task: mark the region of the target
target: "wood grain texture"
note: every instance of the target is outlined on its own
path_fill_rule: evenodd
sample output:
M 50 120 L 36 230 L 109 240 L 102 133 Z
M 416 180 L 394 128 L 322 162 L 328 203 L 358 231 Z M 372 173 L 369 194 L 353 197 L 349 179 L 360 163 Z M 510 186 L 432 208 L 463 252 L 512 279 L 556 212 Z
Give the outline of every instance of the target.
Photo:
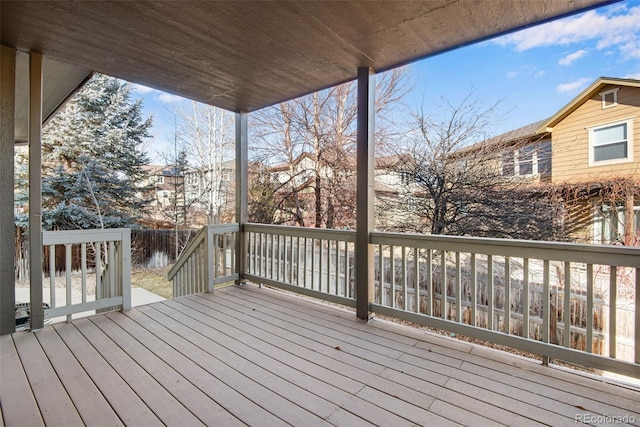
M 553 1 L 499 0 L 480 2 L 473 0 L 433 0 L 424 2 L 370 1 L 335 2 L 283 1 L 208 2 L 188 1 L 31 2 L 2 1 L 2 44 L 28 50 L 33 49 L 62 62 L 77 65 L 180 95 L 233 111 L 251 111 L 354 79 L 359 67 L 370 67 L 381 72 L 421 58 L 561 16 L 597 6 L 604 0 Z
M 5 242 L 0 248 L 0 334 L 6 334 L 15 331 L 15 285 L 14 281 L 15 271 L 14 267 L 15 249 L 14 244 L 7 244 L 14 241 L 15 237 L 14 214 L 14 130 L 15 104 L 15 84 L 16 50 L 1 45 L 0 57 L 0 193 L 0 241 Z

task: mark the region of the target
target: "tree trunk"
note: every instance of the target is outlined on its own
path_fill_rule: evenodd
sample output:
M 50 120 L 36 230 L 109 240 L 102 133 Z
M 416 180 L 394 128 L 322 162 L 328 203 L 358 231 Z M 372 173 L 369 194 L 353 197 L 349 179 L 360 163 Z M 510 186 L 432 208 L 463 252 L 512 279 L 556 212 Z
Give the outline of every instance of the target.
M 625 201 L 624 216 L 624 245 L 631 246 L 635 244 L 634 219 L 634 194 L 627 194 Z
M 322 228 L 322 202 L 321 197 L 322 193 L 321 186 L 321 181 L 320 177 L 316 174 L 315 185 L 315 228 Z

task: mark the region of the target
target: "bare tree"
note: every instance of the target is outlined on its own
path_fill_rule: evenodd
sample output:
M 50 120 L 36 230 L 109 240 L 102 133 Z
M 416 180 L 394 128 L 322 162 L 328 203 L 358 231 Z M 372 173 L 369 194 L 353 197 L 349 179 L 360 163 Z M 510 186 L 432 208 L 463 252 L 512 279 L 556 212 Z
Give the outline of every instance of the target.
M 194 182 L 187 182 L 186 186 L 197 193 L 188 198 L 187 203 L 193 206 L 201 206 L 206 212 L 209 223 L 217 223 L 221 221 L 224 209 L 232 209 L 234 203 L 229 196 L 232 186 L 233 175 L 224 165 L 233 158 L 234 136 L 234 118 L 232 113 L 218 108 L 198 103 L 193 101 L 188 109 L 180 109 L 176 111 L 178 122 L 178 138 L 183 150 L 187 153 L 188 160 L 195 167 L 195 171 L 190 171 L 186 174 L 187 180 L 195 177 Z
M 357 103 L 356 83 L 350 82 L 292 100 L 260 111 L 252 115 L 252 128 L 259 145 L 252 150 L 256 155 L 256 161 L 263 162 L 273 165 L 277 162 L 283 167 L 277 168 L 275 195 L 279 202 L 280 220 L 302 226 L 339 227 L 353 225 L 355 200 L 355 147 Z M 387 115 L 393 104 L 397 104 L 407 92 L 406 76 L 402 68 L 378 76 L 376 87 L 377 92 L 376 111 L 380 125 L 376 130 L 378 139 L 383 139 L 392 127 L 392 119 Z
M 488 139 L 487 133 L 498 116 L 498 104 L 484 107 L 470 95 L 455 105 L 443 100 L 437 108 L 440 112 L 438 117 L 426 116 L 423 111 L 414 115 L 414 131 L 404 143 L 396 149 L 395 171 L 407 185 L 413 185 L 411 194 L 402 198 L 389 198 L 381 203 L 381 212 L 394 215 L 396 220 L 391 223 L 387 222 L 387 228 L 435 234 L 468 235 L 491 237 L 542 239 L 561 239 L 561 232 L 556 225 L 555 220 L 559 206 L 544 186 L 536 187 L 527 182 L 504 175 L 501 166 L 501 155 L 506 148 L 533 143 L 530 139 L 512 140 Z

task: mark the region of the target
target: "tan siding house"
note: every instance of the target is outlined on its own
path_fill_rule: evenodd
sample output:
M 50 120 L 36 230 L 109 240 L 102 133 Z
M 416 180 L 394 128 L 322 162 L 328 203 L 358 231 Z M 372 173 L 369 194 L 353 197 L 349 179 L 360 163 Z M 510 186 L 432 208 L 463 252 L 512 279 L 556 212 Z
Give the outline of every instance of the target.
M 578 201 L 569 207 L 567 226 L 575 240 L 599 243 L 621 243 L 629 245 L 640 244 L 640 80 L 609 78 L 604 77 L 597 80 L 573 100 L 535 130 L 535 134 L 551 133 L 552 151 L 551 183 L 565 191 L 565 196 L 580 194 Z
M 462 160 L 484 153 L 485 161 L 498 166 L 501 174 L 531 186 L 533 192 L 546 187 L 562 199 L 565 205 L 565 216 L 563 220 L 568 236 L 577 242 L 608 243 L 635 245 L 640 244 L 640 80 L 601 77 L 549 119 L 519 128 L 455 153 Z
M 609 79 L 600 79 L 584 93 L 547 122 L 544 130 L 552 130 L 552 183 L 580 182 L 613 179 L 625 176 L 637 176 L 640 171 L 640 142 L 637 141 L 640 135 L 640 82 Z

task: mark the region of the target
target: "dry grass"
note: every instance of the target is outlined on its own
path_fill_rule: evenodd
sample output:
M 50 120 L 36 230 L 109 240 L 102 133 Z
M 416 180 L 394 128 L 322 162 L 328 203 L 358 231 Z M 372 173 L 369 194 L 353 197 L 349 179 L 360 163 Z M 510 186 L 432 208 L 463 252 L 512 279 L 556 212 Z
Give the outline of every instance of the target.
M 172 298 L 173 294 L 172 283 L 167 278 L 167 274 L 171 267 L 170 265 L 166 267 L 154 268 L 139 268 L 132 270 L 131 277 L 131 283 L 133 287 L 139 287 L 160 296 L 168 299 Z
M 157 268 L 133 268 L 131 274 L 131 283 L 133 287 L 139 287 L 160 296 L 169 299 L 173 296 L 172 284 L 167 278 L 167 274 L 171 266 Z M 73 272 L 70 277 L 72 289 L 80 291 L 82 288 L 82 276 L 80 272 Z M 95 273 L 88 273 L 86 277 L 87 291 L 87 295 L 94 295 L 96 282 Z M 55 276 L 55 286 L 58 288 L 66 288 L 66 275 Z M 30 283 L 26 280 L 16 281 L 16 287 L 28 287 Z M 44 277 L 43 282 L 44 288 L 49 288 L 50 284 L 49 277 Z

